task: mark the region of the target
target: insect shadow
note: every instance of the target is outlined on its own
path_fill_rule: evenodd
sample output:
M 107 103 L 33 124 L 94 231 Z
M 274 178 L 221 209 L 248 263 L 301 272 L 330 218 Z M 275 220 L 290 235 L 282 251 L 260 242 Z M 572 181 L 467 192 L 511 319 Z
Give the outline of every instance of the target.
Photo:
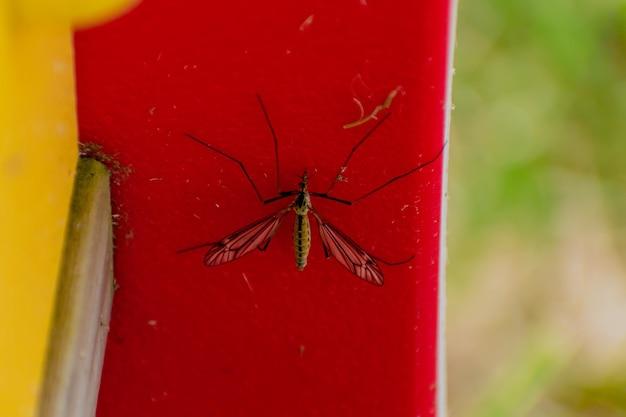
M 215 266 L 233 261 L 255 250 L 265 251 L 286 214 L 292 210 L 296 214 L 293 235 L 296 268 L 301 271 L 305 268 L 311 244 L 311 228 L 309 220 L 309 214 L 313 215 L 317 223 L 326 258 L 334 257 L 337 261 L 355 275 L 369 283 L 379 286 L 384 284 L 384 275 L 379 264 L 400 265 L 410 261 L 414 257 L 394 262 L 390 262 L 369 254 L 349 236 L 323 218 L 311 205 L 311 196 L 346 205 L 352 205 L 365 199 L 399 180 L 418 172 L 438 159 L 445 148 L 446 144 L 430 159 L 417 165 L 409 170 L 386 181 L 356 198 L 350 200 L 330 195 L 333 189 L 342 176 L 355 153 L 389 117 L 390 112 L 380 118 L 351 149 L 328 188 L 323 192 L 312 191 L 308 189 L 308 173 L 304 171 L 297 189 L 281 192 L 278 139 L 262 97 L 257 94 L 257 99 L 271 134 L 274 144 L 277 195 L 268 198 L 264 198 L 242 161 L 190 133 L 184 135 L 191 140 L 237 164 L 252 187 L 259 201 L 263 204 L 268 204 L 291 197 L 295 197 L 289 205 L 274 213 L 249 224 L 217 241 L 206 242 L 179 250 L 178 254 L 201 249 L 206 250 L 203 260 L 206 266 Z

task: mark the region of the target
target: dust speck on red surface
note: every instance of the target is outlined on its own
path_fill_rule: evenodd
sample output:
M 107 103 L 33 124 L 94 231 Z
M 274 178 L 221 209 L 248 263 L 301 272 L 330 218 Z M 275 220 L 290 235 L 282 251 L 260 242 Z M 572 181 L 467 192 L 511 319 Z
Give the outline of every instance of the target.
M 382 267 L 386 283 L 380 288 L 358 279 L 333 259 L 325 260 L 319 236 L 315 230 L 307 268 L 302 273 L 295 269 L 292 242 L 293 215 L 287 217 L 265 253 L 256 251 L 232 263 L 212 268 L 202 266 L 202 251 L 177 254 L 177 250 L 200 242 L 216 240 L 289 203 L 286 199 L 263 207 L 237 165 L 184 137 L 189 132 L 241 159 L 265 198 L 277 193 L 273 141 L 255 95 L 262 95 L 279 139 L 280 179 L 283 189 L 294 189 L 303 170 L 308 168 L 311 190 L 325 191 L 350 150 L 375 123 L 374 119 L 348 130 L 342 126 L 372 113 L 398 85 L 403 88 L 386 111 L 392 114 L 355 155 L 332 192 L 335 196 L 351 200 L 438 153 L 443 141 L 448 5 L 447 1 L 249 1 L 233 0 L 226 2 L 146 0 L 125 16 L 105 25 L 78 32 L 75 37 L 80 141 L 95 144 L 133 172 L 112 186 L 114 210 L 125 215 L 116 228 L 115 277 L 120 286 L 115 297 L 97 413 L 98 417 L 147 416 L 248 416 L 399 417 L 434 415 L 439 228 L 441 192 L 441 160 L 350 207 L 313 197 L 314 208 L 368 251 L 388 261 L 416 255 L 409 264 Z

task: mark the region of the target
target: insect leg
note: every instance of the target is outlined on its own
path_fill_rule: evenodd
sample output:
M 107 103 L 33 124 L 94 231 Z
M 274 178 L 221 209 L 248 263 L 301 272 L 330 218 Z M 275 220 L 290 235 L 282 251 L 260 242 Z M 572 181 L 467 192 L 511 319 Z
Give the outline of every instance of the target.
M 421 163 L 407 171 L 388 180 L 378 186 L 356 198 L 351 200 L 344 199 L 328 195 L 328 193 L 310 192 L 311 195 L 337 202 L 342 204 L 349 205 L 355 204 L 399 180 L 417 172 L 434 162 L 440 157 L 448 143 L 446 142 L 437 153 L 437 154 L 427 161 Z
M 445 142 L 439 151 L 430 159 L 422 163 L 421 163 L 407 171 L 388 180 L 376 187 L 353 200 L 352 199 L 352 203 L 356 203 L 387 187 L 388 186 L 401 179 L 411 175 L 417 172 L 438 160 L 447 145 L 447 142 Z
M 379 257 L 371 255 L 376 259 L 376 260 L 388 266 L 396 266 L 404 264 L 409 262 L 415 258 L 415 255 L 411 255 L 411 256 L 405 259 L 398 261 L 391 261 L 385 260 Z
M 230 160 L 237 164 L 240 168 L 242 172 L 252 187 L 259 201 L 263 203 L 264 199 L 255 183 L 248 172 L 243 162 L 222 150 L 200 139 L 194 135 L 190 133 L 184 133 L 188 138 L 203 146 L 212 151 Z
M 266 199 L 262 196 L 258 188 L 248 172 L 243 162 L 222 150 L 202 140 L 190 133 L 184 133 L 188 138 L 216 153 L 232 161 L 237 164 L 252 187 L 259 201 L 264 204 L 267 204 L 281 199 L 295 194 L 295 191 L 289 191 L 281 192 L 276 196 Z
M 231 261 L 236 259 L 255 249 L 265 250 L 284 217 L 289 211 L 291 207 L 286 207 L 273 214 L 259 219 L 222 238 L 221 240 L 202 243 L 178 250 L 178 254 L 192 251 L 203 248 L 208 248 L 205 257 L 205 265 L 212 266 Z
M 271 133 L 274 143 L 275 162 L 276 168 L 276 188 L 278 193 L 281 194 L 280 177 L 280 167 L 279 160 L 278 143 L 278 139 L 267 110 L 260 94 L 256 94 L 257 100 L 260 106 Z
M 211 242 L 207 242 L 203 243 L 177 250 L 176 253 L 179 254 L 188 252 L 196 250 L 201 248 L 206 247 L 217 244 L 217 242 L 213 241 Z
M 342 199 L 337 197 L 331 196 L 326 193 L 312 192 L 312 191 L 308 193 L 313 196 L 329 200 L 343 204 L 348 205 L 352 205 L 353 202 L 348 200 Z
M 348 265 L 360 259 L 363 266 L 369 262 L 363 262 L 370 258 L 388 266 L 395 266 L 404 264 L 410 262 L 415 256 L 414 254 L 407 258 L 397 261 L 389 261 L 367 252 L 363 249 L 353 240 L 347 235 L 336 227 L 324 220 L 317 212 L 312 209 L 312 212 L 318 223 L 322 240 L 325 257 L 327 258 L 332 255 L 336 257 L 339 256 L 344 259 L 337 259 L 343 264 L 354 272 L 355 270 Z M 379 271 L 381 282 L 382 284 L 382 272 Z M 336 250 L 331 250 L 332 247 Z
M 269 204 L 287 197 L 292 196 L 298 193 L 298 191 L 292 190 L 290 191 L 285 191 L 281 192 L 276 196 L 263 200 L 263 204 Z
M 370 137 L 387 119 L 392 113 L 387 113 L 370 129 L 366 132 L 364 136 L 354 145 L 337 172 L 330 185 L 324 194 L 329 194 L 341 177 L 341 176 L 346 170 L 349 163 L 353 156 L 356 152 Z

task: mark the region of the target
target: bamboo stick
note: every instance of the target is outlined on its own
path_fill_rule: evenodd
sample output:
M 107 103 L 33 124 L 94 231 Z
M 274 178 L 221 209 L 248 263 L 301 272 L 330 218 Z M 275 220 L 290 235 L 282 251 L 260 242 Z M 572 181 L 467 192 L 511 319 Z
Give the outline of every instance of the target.
M 39 413 L 40 417 L 82 417 L 95 415 L 95 411 L 113 294 L 112 229 L 109 183 L 109 174 L 105 166 L 92 159 L 80 159 L 78 166 L 67 232 L 66 241 L 53 318 L 51 335 Z

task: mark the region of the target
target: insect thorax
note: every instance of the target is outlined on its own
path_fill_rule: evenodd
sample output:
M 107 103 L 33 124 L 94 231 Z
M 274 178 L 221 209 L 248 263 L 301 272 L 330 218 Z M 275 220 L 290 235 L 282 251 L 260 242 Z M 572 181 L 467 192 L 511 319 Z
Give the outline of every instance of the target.
M 310 205 L 310 198 L 308 192 L 302 190 L 297 196 L 293 204 L 293 208 L 297 215 L 307 215 Z

